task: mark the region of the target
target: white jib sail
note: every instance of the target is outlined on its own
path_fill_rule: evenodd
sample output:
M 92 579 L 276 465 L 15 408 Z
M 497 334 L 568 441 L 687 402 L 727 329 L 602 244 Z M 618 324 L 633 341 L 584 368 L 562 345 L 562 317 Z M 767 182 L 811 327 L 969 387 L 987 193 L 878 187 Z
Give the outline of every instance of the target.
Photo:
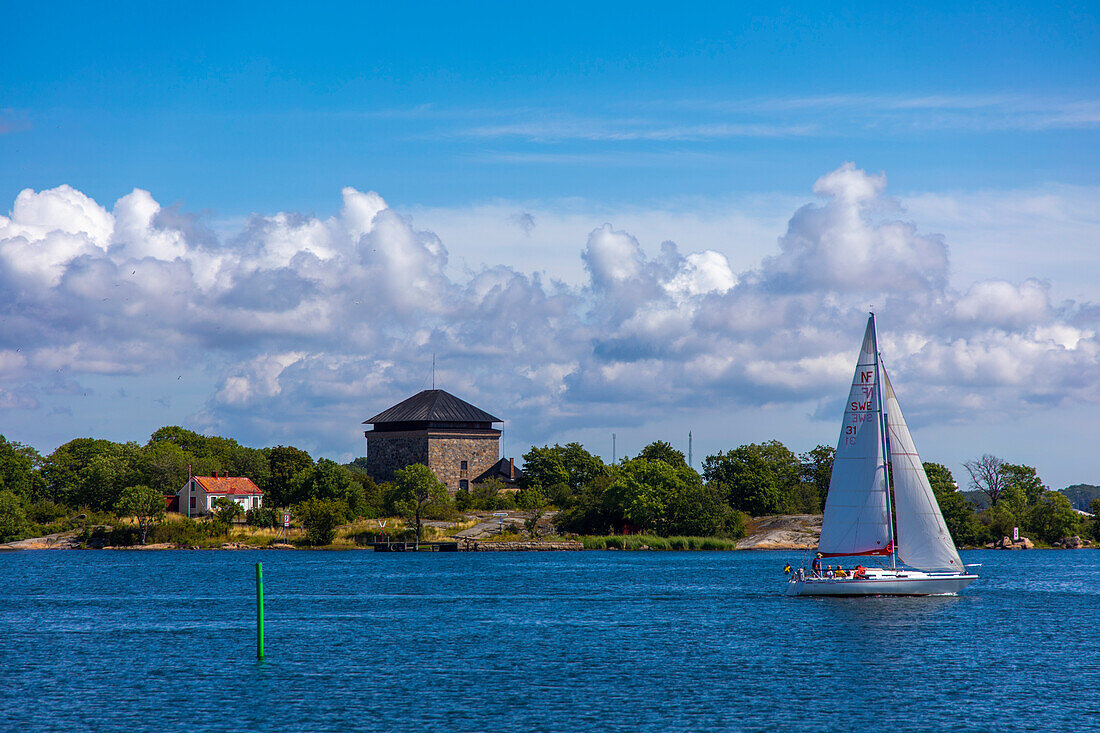
M 888 431 L 897 534 L 897 554 L 905 564 L 923 570 L 950 570 L 964 572 L 964 568 L 938 506 L 889 379 L 883 367 L 882 372 L 884 387 L 883 395 Z
M 834 460 L 818 549 L 825 555 L 856 555 L 889 554 L 890 534 L 887 511 L 876 388 L 873 321 L 869 319 L 850 392 Z

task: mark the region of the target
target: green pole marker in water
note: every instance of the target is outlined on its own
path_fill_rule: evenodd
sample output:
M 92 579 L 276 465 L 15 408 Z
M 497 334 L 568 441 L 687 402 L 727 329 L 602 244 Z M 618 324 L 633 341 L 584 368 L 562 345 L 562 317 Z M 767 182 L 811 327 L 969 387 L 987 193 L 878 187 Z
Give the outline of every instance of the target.
M 264 660 L 264 627 L 263 604 L 263 586 L 262 563 L 256 562 L 256 585 L 257 619 L 257 660 Z

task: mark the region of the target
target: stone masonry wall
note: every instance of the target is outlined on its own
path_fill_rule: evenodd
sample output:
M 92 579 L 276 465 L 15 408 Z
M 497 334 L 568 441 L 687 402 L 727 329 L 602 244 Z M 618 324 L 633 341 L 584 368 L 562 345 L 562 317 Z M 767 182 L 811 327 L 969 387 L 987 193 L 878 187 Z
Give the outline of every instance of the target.
M 377 482 L 393 480 L 394 471 L 416 463 L 430 465 L 428 452 L 429 440 L 427 430 L 402 432 L 367 432 L 368 473 Z
M 499 459 L 499 433 L 491 434 L 433 434 L 429 436 L 428 465 L 453 495 L 460 487 L 460 480 L 471 481 L 494 465 Z M 461 470 L 461 464 L 463 460 L 467 461 L 467 470 Z

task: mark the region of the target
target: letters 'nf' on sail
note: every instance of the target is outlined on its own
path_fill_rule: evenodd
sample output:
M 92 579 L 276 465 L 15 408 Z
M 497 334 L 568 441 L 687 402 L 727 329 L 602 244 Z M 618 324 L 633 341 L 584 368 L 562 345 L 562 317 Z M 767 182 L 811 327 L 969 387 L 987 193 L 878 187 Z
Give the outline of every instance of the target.
M 791 595 L 865 595 L 886 594 L 919 595 L 957 592 L 978 577 L 966 572 L 945 524 L 879 354 L 874 314 L 869 317 L 847 402 L 833 466 L 818 549 L 819 557 L 881 556 L 890 558 L 890 569 L 859 569 L 858 574 L 827 576 L 812 568 L 808 576 L 803 569 L 792 573 L 787 592 Z M 898 559 L 909 568 L 897 568 Z
M 879 404 L 875 334 L 873 322 L 869 319 L 847 402 L 833 466 L 818 549 L 825 556 L 890 555 L 892 550 L 882 446 L 883 436 L 879 419 Z

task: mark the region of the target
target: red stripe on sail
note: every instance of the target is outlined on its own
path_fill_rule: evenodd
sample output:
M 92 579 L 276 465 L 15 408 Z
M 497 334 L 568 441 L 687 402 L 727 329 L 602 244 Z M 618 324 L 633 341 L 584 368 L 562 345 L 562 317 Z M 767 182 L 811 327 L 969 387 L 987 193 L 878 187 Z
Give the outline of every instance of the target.
M 879 548 L 871 550 L 858 552 L 827 553 L 825 552 L 819 553 L 824 557 L 859 556 L 888 556 L 892 554 L 892 545 L 888 544 L 885 548 Z

